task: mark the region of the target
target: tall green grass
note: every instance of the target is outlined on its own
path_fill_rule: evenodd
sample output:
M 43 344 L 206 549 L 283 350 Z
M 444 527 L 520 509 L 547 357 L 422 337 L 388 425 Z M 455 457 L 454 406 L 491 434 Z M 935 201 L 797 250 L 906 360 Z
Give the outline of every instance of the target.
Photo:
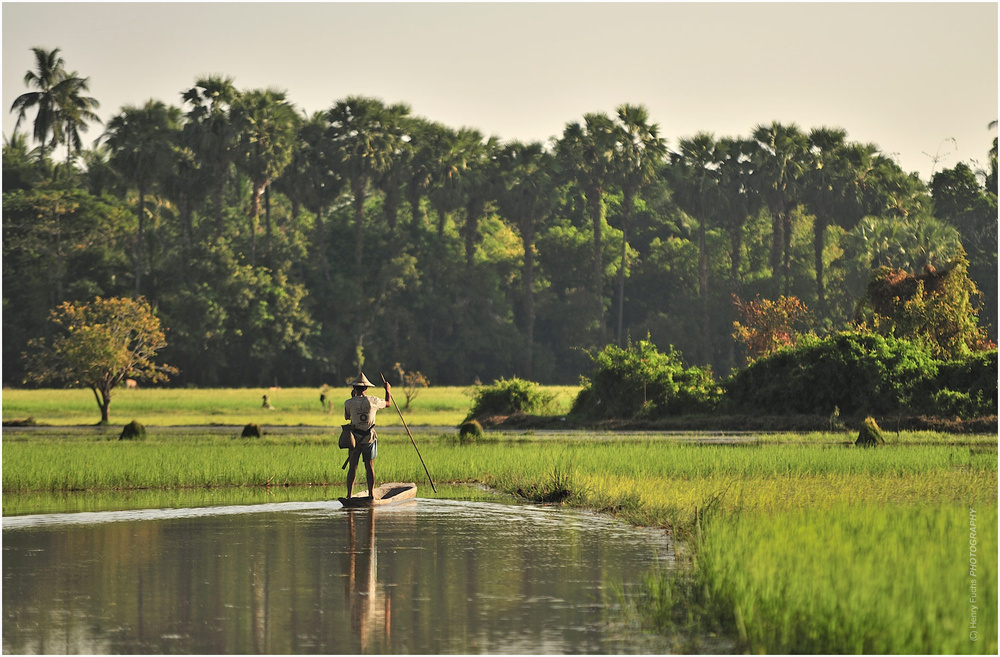
M 670 525 L 689 521 L 696 510 L 726 491 L 726 504 L 749 508 L 785 508 L 837 502 L 953 499 L 958 502 L 996 486 L 997 454 L 994 449 L 929 444 L 868 450 L 851 447 L 806 444 L 743 446 L 693 445 L 641 437 L 594 441 L 583 438 L 536 438 L 529 435 L 496 437 L 461 446 L 455 436 L 417 432 L 418 446 L 436 482 L 474 481 L 509 490 L 555 479 L 572 494 L 575 503 L 612 508 L 624 499 L 651 513 L 650 523 Z M 151 429 L 147 440 L 138 442 L 69 435 L 48 439 L 3 438 L 3 492 L 285 485 L 326 485 L 341 480 L 344 452 L 335 448 L 336 432 L 243 439 L 207 434 L 170 434 Z M 380 439 L 378 478 L 424 480 L 423 469 L 405 434 L 384 434 Z
M 697 576 L 723 617 L 733 624 L 744 648 L 751 652 L 781 653 L 928 654 L 997 653 L 997 507 L 994 501 L 970 505 L 932 504 L 879 506 L 871 504 L 788 511 L 773 514 L 741 513 L 707 522 L 697 552 Z M 970 595 L 970 507 L 978 516 L 976 594 L 975 613 Z M 977 641 L 970 638 L 972 613 L 976 614 Z

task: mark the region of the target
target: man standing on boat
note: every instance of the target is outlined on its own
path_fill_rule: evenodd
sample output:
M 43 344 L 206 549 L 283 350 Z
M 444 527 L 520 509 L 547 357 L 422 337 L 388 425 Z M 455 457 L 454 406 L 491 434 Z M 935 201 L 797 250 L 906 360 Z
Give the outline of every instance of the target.
M 374 487 L 375 479 L 373 463 L 377 455 L 377 435 L 374 428 L 377 411 L 391 406 L 392 402 L 390 391 L 391 386 L 386 380 L 384 385 L 385 395 L 384 400 L 375 396 L 366 394 L 367 389 L 375 387 L 361 371 L 357 378 L 349 383 L 352 387 L 352 397 L 344 402 L 345 420 L 350 421 L 356 447 L 349 452 L 349 467 L 347 477 L 347 498 L 352 497 L 359 458 L 363 458 L 365 464 L 367 485 L 370 499 L 374 498 Z

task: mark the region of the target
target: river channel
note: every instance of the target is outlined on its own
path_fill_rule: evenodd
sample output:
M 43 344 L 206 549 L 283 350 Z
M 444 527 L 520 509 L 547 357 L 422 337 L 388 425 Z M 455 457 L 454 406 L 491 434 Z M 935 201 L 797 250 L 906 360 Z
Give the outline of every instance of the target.
M 296 502 L 220 507 L 15 516 L 3 518 L 3 652 L 81 654 L 300 654 L 659 653 L 669 650 L 665 639 L 640 631 L 623 611 L 623 602 L 636 594 L 645 573 L 673 566 L 670 540 L 662 531 L 638 529 L 597 514 L 558 508 L 484 502 L 421 499 L 394 507 L 347 511 L 337 502 Z

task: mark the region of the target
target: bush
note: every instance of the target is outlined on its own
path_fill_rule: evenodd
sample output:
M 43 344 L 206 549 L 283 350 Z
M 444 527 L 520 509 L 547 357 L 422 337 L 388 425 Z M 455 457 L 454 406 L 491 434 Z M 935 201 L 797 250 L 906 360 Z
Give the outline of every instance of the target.
M 478 386 L 473 393 L 472 407 L 466 420 L 479 417 L 508 416 L 516 413 L 539 414 L 550 408 L 554 399 L 553 395 L 542 390 L 539 384 L 516 378 L 508 380 L 502 378 L 489 385 Z
M 262 437 L 262 433 L 261 428 L 258 424 L 254 423 L 249 423 L 243 428 L 240 438 L 258 438 Z
M 981 399 L 974 399 L 967 393 L 955 391 L 948 389 L 942 389 L 932 395 L 930 406 L 932 415 L 944 417 L 964 417 L 969 418 L 983 415 L 977 411 L 981 404 Z
M 733 322 L 733 337 L 746 349 L 748 360 L 752 362 L 782 348 L 796 344 L 805 335 L 797 328 L 803 328 L 810 323 L 810 314 L 804 303 L 796 297 L 786 297 L 782 295 L 776 300 L 762 299 L 758 296 L 754 301 L 744 302 L 734 296 L 734 304 L 741 321 Z
M 146 435 L 146 431 L 145 426 L 133 419 L 131 422 L 124 426 L 122 431 L 119 436 L 119 440 L 145 439 Z
M 574 402 L 571 414 L 588 419 L 653 419 L 670 416 L 710 412 L 718 402 L 720 391 L 709 368 L 684 367 L 681 354 L 672 348 L 664 355 L 647 339 L 634 345 L 630 342 L 625 350 L 610 344 L 593 358 L 594 370 Z
M 941 359 L 967 357 L 988 340 L 985 332 L 979 325 L 974 299 L 981 294 L 968 275 L 969 264 L 965 253 L 962 249 L 957 257 L 940 271 L 928 266 L 919 274 L 909 274 L 904 271 L 882 267 L 873 274 L 865 296 L 859 304 L 859 317 L 879 333 L 897 336 L 925 343 L 935 357 Z
M 929 386 L 927 393 L 929 405 L 932 413 L 949 417 L 957 415 L 963 418 L 979 417 L 997 415 L 997 398 L 998 362 L 996 349 L 986 352 L 980 352 L 964 359 L 943 362 L 939 364 L 937 377 L 928 382 Z
M 736 373 L 725 382 L 724 410 L 733 413 L 766 414 L 813 414 L 827 416 L 836 408 L 846 415 L 875 415 L 911 410 L 938 374 L 938 363 L 933 360 L 927 347 L 906 340 L 859 332 L 845 332 L 823 339 L 810 339 L 800 346 L 779 351 Z
M 470 443 L 481 438 L 485 435 L 482 425 L 477 420 L 470 420 L 462 423 L 459 429 L 459 439 L 462 444 Z

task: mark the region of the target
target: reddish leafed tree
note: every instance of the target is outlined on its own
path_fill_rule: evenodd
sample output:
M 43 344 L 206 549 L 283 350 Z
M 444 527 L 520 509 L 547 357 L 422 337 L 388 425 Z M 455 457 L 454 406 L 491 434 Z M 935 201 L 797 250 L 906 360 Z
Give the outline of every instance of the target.
M 745 302 L 734 296 L 734 303 L 739 319 L 734 324 L 733 338 L 745 348 L 748 362 L 752 362 L 769 355 L 781 348 L 794 345 L 807 327 L 810 317 L 809 310 L 803 302 L 796 297 L 781 296 L 776 300 L 758 298 Z

